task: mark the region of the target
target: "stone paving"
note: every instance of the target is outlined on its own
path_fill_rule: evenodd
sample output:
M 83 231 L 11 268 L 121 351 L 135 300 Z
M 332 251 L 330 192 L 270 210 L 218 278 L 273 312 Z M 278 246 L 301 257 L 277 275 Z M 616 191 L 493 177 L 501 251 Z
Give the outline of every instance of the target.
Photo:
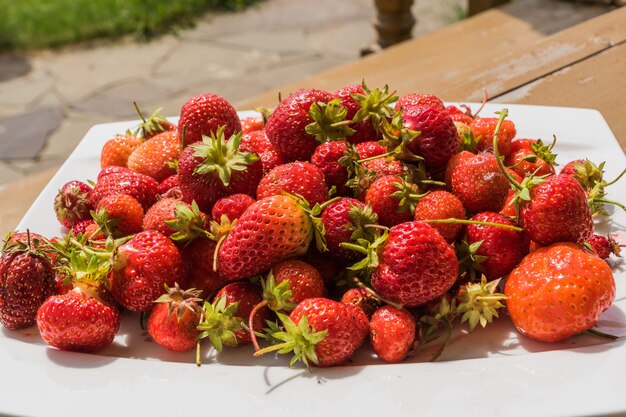
M 240 13 L 213 13 L 201 18 L 193 29 L 186 30 L 177 36 L 167 35 L 144 44 L 129 39 L 113 43 L 101 42 L 24 55 L 0 55 L 0 185 L 61 164 L 92 125 L 120 120 L 137 119 L 131 103 L 135 99 L 148 114 L 157 107 L 163 107 L 162 114 L 174 116 L 191 96 L 204 92 L 212 92 L 222 95 L 234 104 L 248 97 L 317 72 L 357 59 L 361 48 L 374 40 L 375 34 L 371 24 L 374 9 L 372 0 L 267 0 Z M 527 16 L 546 32 L 553 32 L 609 10 L 606 5 L 550 0 L 519 0 L 508 6 L 512 12 Z M 462 18 L 465 0 L 417 0 L 413 10 L 417 20 L 414 36 L 432 31 Z

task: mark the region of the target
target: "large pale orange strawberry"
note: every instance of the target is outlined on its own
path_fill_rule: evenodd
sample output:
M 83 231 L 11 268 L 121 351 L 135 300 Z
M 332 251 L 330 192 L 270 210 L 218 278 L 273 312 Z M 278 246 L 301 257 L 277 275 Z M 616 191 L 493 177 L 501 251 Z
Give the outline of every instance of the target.
M 611 305 L 615 296 L 615 283 L 611 269 L 605 261 L 575 243 L 557 243 L 535 250 L 525 257 L 520 264 L 510 273 L 505 286 L 504 293 L 507 297 L 507 309 L 514 324 L 521 333 L 531 338 L 546 342 L 557 342 L 591 328 L 597 321 L 601 313 Z
M 159 182 L 176 173 L 176 171 L 171 164 L 179 158 L 182 149 L 179 137 L 177 131 L 167 131 L 152 137 L 144 142 L 131 153 L 127 162 L 127 166 L 136 171 L 154 178 Z
M 476 118 L 470 125 L 474 136 L 478 142 L 475 148 L 479 151 L 489 151 L 493 152 L 493 140 L 496 127 L 498 122 L 498 118 L 492 117 L 486 118 Z M 514 123 L 509 120 L 504 120 L 501 127 L 497 140 L 499 154 L 506 157 L 511 151 L 511 143 L 516 134 L 516 128 Z
M 234 134 L 241 131 L 241 123 L 236 111 L 232 105 L 222 97 L 211 93 L 206 93 L 192 97 L 182 106 L 178 126 L 178 132 L 182 135 L 185 145 L 200 141 L 203 135 L 208 136 L 212 134 L 217 134 L 218 129 L 222 126 L 225 137 L 229 138 Z
M 111 166 L 119 166 L 126 167 L 127 165 L 128 158 L 133 151 L 141 145 L 142 140 L 133 135 L 127 134 L 129 135 L 119 135 L 107 141 L 103 147 L 100 157 L 100 165 L 102 169 Z

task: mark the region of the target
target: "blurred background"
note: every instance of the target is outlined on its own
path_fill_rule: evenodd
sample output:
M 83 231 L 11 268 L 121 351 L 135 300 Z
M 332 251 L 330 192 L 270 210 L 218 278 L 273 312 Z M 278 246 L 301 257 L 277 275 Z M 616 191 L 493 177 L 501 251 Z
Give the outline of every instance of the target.
M 137 118 L 132 105 L 134 99 L 147 114 L 160 106 L 165 116 L 177 116 L 181 107 L 191 96 L 205 92 L 219 93 L 235 105 L 244 99 L 315 73 L 359 59 L 363 50 L 376 43 L 377 33 L 373 24 L 379 6 L 392 3 L 412 4 L 411 13 L 417 21 L 410 32 L 412 36 L 420 36 L 466 19 L 472 2 L 467 0 L 314 0 L 0 0 L 0 189 L 8 183 L 61 164 L 93 124 Z M 504 5 L 506 12 L 531 23 L 539 32 L 552 33 L 608 11 L 621 4 L 615 1 L 517 0 Z M 474 1 L 474 7 L 483 3 L 506 3 Z M 409 56 L 407 60 L 419 60 L 420 56 Z

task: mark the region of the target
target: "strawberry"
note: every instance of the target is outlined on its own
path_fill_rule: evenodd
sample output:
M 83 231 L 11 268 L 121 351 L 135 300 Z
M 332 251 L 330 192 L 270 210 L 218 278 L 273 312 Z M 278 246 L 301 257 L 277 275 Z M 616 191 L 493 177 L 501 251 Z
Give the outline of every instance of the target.
M 262 301 L 261 288 L 257 285 L 244 281 L 240 281 L 227 284 L 215 295 L 215 300 L 224 298 L 227 306 L 237 303 L 237 309 L 233 316 L 239 319 L 244 323 L 248 323 L 252 311 L 255 306 Z M 269 309 L 263 308 L 257 312 L 253 319 L 252 329 L 258 332 L 262 331 L 266 321 L 270 318 Z M 242 328 L 235 331 L 236 345 L 243 345 L 251 342 L 250 334 L 246 329 Z
M 93 204 L 98 205 L 102 199 L 109 195 L 118 194 L 127 194 L 135 198 L 140 203 L 145 211 L 155 202 L 159 187 L 158 183 L 154 178 L 123 168 L 100 175 L 93 189 L 92 194 Z
M 378 141 L 369 141 L 367 142 L 362 142 L 355 145 L 355 148 L 360 159 L 366 159 L 385 154 L 387 151 L 385 147 L 381 145 Z
M 279 155 L 287 161 L 308 161 L 319 143 L 316 141 L 315 134 L 309 129 L 312 133 L 307 133 L 307 126 L 317 123 L 311 115 L 311 107 L 317 103 L 325 104 L 332 100 L 332 96 L 329 92 L 313 89 L 300 89 L 291 94 L 278 105 L 268 120 L 265 129 L 267 136 Z
M 474 153 L 464 150 L 452 156 L 449 160 L 446 166 L 445 177 L 445 183 L 447 184 L 447 188 L 451 190 L 452 178 L 452 173 L 456 167 L 459 164 L 470 159 L 474 156 Z
M 345 304 L 325 298 L 308 298 L 297 305 L 289 316 L 278 314 L 285 327 L 285 331 L 273 332 L 272 337 L 280 343 L 255 352 L 255 356 L 259 356 L 270 351 L 277 350 L 281 353 L 294 352 L 290 365 L 301 359 L 308 367 L 310 362 L 321 367 L 328 367 L 342 364 L 349 360 L 354 353 L 362 344 L 368 333 L 368 323 L 367 316 L 359 307 Z
M 267 137 L 264 130 L 256 130 L 242 135 L 242 138 L 239 150 L 243 152 L 250 152 L 258 155 L 263 167 L 263 175 L 267 174 L 273 168 L 286 162 L 284 158 L 277 153 L 274 147 Z
M 346 184 L 349 178 L 349 174 L 347 169 L 340 161 L 345 155 L 348 150 L 346 143 L 342 141 L 321 143 L 315 150 L 311 158 L 311 163 L 319 168 L 324 175 L 325 183 L 331 187 L 335 187 L 338 195 L 346 195 L 347 189 Z
M 109 233 L 106 234 L 117 237 L 126 236 L 137 233 L 142 230 L 142 223 L 144 219 L 144 212 L 142 206 L 134 197 L 124 194 L 111 194 L 101 199 L 97 206 L 94 218 L 101 228 Z
M 176 246 L 165 236 L 157 231 L 147 230 L 137 234 L 127 242 L 118 247 L 114 261 L 109 274 L 110 289 L 117 300 L 126 308 L 132 311 L 147 311 L 152 307 L 152 303 L 162 294 L 164 283 L 171 287 L 176 283 L 184 285 L 185 271 L 182 258 Z
M 93 208 L 91 197 L 92 188 L 83 182 L 74 180 L 66 183 L 60 188 L 54 200 L 54 210 L 57 218 L 63 227 L 70 229 L 75 226 L 78 222 L 91 219 L 90 212 Z
M 92 352 L 100 350 L 111 344 L 120 326 L 120 314 L 114 307 L 103 302 L 98 298 L 89 294 L 77 286 L 76 288 L 64 294 L 51 296 L 42 304 L 37 313 L 37 324 L 41 337 L 47 344 L 66 351 Z
M 386 362 L 391 363 L 396 363 L 402 361 L 413 347 L 416 337 L 416 321 L 408 311 L 387 305 L 376 310 L 371 319 L 369 325 L 370 342 L 375 353 Z
M 451 173 L 451 189 L 453 194 L 457 196 L 467 210 L 471 212 L 476 213 L 483 211 L 492 211 L 496 212 L 502 209 L 510 187 L 506 177 L 502 173 L 499 168 L 497 161 L 494 155 L 489 153 L 480 153 L 460 162 L 454 167 Z
M 217 95 L 209 93 L 193 96 L 182 106 L 178 126 L 178 132 L 184 136 L 184 141 L 185 145 L 191 144 L 202 140 L 202 135 L 207 136 L 216 135 L 219 129 L 221 128 L 225 137 L 229 138 L 236 133 L 241 132 L 241 123 L 236 111 L 232 105 L 225 99 Z
M 213 263 L 217 242 L 207 237 L 200 237 L 193 240 L 182 247 L 181 252 L 184 262 L 188 271 L 188 287 L 197 289 L 202 291 L 200 295 L 204 300 L 213 297 L 217 291 L 229 282 L 229 280 L 213 269 Z
M 439 97 L 429 94 L 411 93 L 400 97 L 395 104 L 395 110 L 403 109 L 408 107 L 415 106 L 434 106 L 442 110 L 447 110 L 442 100 Z
M 0 258 L 0 323 L 8 329 L 13 330 L 29 327 L 35 324 L 37 311 L 43 302 L 56 291 L 56 282 L 52 265 L 46 257 L 39 246 L 39 239 L 29 236 L 26 244 L 20 242 L 19 237 L 13 238 L 6 243 Z
M 525 257 L 519 265 L 510 273 L 505 286 L 504 293 L 507 297 L 506 305 L 514 325 L 521 333 L 533 339 L 546 342 L 557 342 L 589 329 L 596 323 L 601 313 L 612 304 L 615 294 L 615 283 L 612 272 L 607 263 L 574 243 L 556 243 L 549 246 L 535 250 Z
M 308 162 L 293 162 L 286 164 L 277 166 L 264 176 L 259 183 L 256 193 L 258 199 L 262 199 L 273 195 L 277 195 L 284 192 L 302 197 L 312 205 L 324 203 L 328 198 L 328 189 L 324 177 L 324 173 L 316 166 Z
M 323 224 L 325 228 L 325 232 L 326 241 L 330 255 L 338 259 L 349 260 L 358 258 L 361 255 L 353 250 L 342 247 L 341 243 L 353 243 L 360 239 L 373 240 L 373 236 L 372 231 L 367 229 L 366 225 L 371 224 L 377 224 L 378 217 L 372 210 L 371 206 L 367 206 L 360 201 L 352 198 L 344 198 L 327 206 L 322 213 L 321 218 Z
M 126 167 L 129 156 L 133 151 L 141 145 L 142 140 L 131 134 L 119 135 L 105 142 L 100 155 L 100 165 L 102 169 L 112 166 L 117 166 Z
M 379 252 L 379 264 L 373 269 L 371 283 L 376 292 L 385 299 L 393 301 L 411 307 L 417 306 L 440 297 L 457 281 L 458 265 L 454 251 L 441 235 L 432 227 L 422 222 L 406 222 L 391 228 L 388 236 Z
M 403 128 L 421 132 L 408 145 L 408 150 L 414 154 L 423 157 L 427 169 L 435 171 L 445 169 L 447 162 L 452 156 L 458 152 L 459 146 L 458 134 L 454 123 L 444 108 L 435 105 L 421 106 L 417 106 L 413 105 L 404 107 L 402 112 Z
M 459 109 L 459 108 L 453 105 L 449 105 L 451 106 L 446 106 L 446 110 L 449 115 L 454 122 L 458 122 L 462 123 L 466 125 L 470 125 L 474 119 L 472 115 Z
M 460 200 L 454 194 L 441 190 L 428 193 L 420 199 L 415 208 L 414 217 L 416 221 L 422 220 L 445 219 L 453 218 L 460 219 L 465 219 L 465 210 Z M 432 226 L 445 238 L 448 243 L 453 243 L 458 237 L 463 229 L 463 224 L 433 224 Z
M 241 130 L 243 135 L 254 131 L 258 131 L 263 130 L 264 126 L 264 122 L 263 117 L 259 116 L 253 117 L 248 117 L 241 120 Z
M 313 224 L 304 208 L 293 198 L 281 195 L 275 195 L 258 200 L 244 212 L 226 238 L 218 253 L 218 270 L 222 276 L 226 277 L 230 280 L 237 280 L 253 276 L 266 270 L 280 261 L 298 256 L 306 253 L 310 243 L 314 236 Z
M 149 334 L 156 343 L 172 351 L 183 352 L 193 349 L 196 345 L 199 332 L 197 328 L 201 317 L 199 291 L 195 290 L 182 291 L 177 285 L 173 288 L 165 287 L 166 292 L 155 300 L 155 304 L 150 313 L 147 326 Z
M 560 174 L 572 176 L 576 179 L 587 192 L 591 191 L 597 184 L 603 182 L 603 171 L 604 163 L 597 165 L 591 161 L 586 159 L 579 159 L 568 162 L 561 170 Z
M 160 107 L 154 111 L 148 119 L 145 118 L 138 106 L 136 102 L 132 102 L 136 111 L 142 121 L 137 127 L 135 133 L 139 137 L 147 140 L 161 133 L 166 132 L 177 131 L 177 125 L 171 122 L 170 122 L 159 114 L 161 110 Z
M 616 256 L 620 256 L 621 251 L 620 246 L 613 238 L 611 235 L 604 236 L 596 234 L 592 234 L 594 235 L 590 236 L 587 243 L 591 246 L 598 256 L 602 259 L 608 259 L 612 253 Z
M 200 236 L 207 235 L 208 220 L 206 214 L 202 213 L 195 203 L 190 204 L 173 198 L 163 198 L 155 203 L 146 213 L 142 226 L 143 230 L 156 230 L 176 242 L 188 242 Z
M 251 205 L 256 201 L 255 199 L 246 194 L 232 194 L 218 200 L 212 208 L 211 217 L 214 219 L 220 219 L 225 216 L 232 222 L 240 217 L 247 209 Z
M 238 151 L 241 135 L 237 134 L 226 140 L 224 129 L 220 128 L 217 132 L 210 137 L 204 136 L 202 141 L 188 146 L 183 152 L 179 161 L 178 173 L 181 191 L 186 202 L 195 201 L 202 212 L 210 213 L 214 204 L 218 199 L 231 194 L 241 193 L 253 196 L 256 192 L 257 186 L 262 176 L 262 167 L 257 155 L 247 152 Z
M 374 313 L 380 305 L 379 303 L 369 291 L 364 288 L 350 288 L 343 294 L 340 301 L 344 304 L 354 305 L 362 309 L 368 318 L 372 319 L 371 318 Z
M 305 254 L 296 258 L 314 266 L 320 273 L 326 285 L 330 285 L 336 281 L 339 274 L 343 268 L 343 265 L 338 262 L 334 257 L 330 257 L 326 252 L 320 252 L 313 244 Z
M 371 207 L 373 212 L 377 214 L 379 224 L 390 227 L 405 222 L 412 220 L 414 215 L 415 205 L 419 198 L 418 189 L 416 185 L 405 181 L 394 175 L 385 175 L 375 180 L 366 191 L 365 198 L 365 202 Z
M 475 224 L 469 224 L 467 227 L 467 243 L 470 245 L 481 241 L 474 255 L 485 257 L 484 261 L 480 263 L 480 269 L 490 281 L 502 277 L 508 274 L 520 261 L 528 252 L 528 242 L 524 237 L 522 233 L 514 230 L 495 226 Z M 498 213 L 488 212 L 483 212 L 475 215 L 469 220 L 474 221 L 494 223 L 512 226 L 517 225 L 507 217 Z
M 182 192 L 180 192 L 178 175 L 174 174 L 166 178 L 159 183 L 158 191 L 158 195 L 165 197 L 173 197 L 172 193 L 177 191 L 180 195 L 180 198 L 182 198 Z
M 555 175 L 555 170 L 554 165 L 555 155 L 550 152 L 554 143 L 550 146 L 543 145 L 542 140 L 526 139 L 519 139 L 512 142 L 511 147 L 511 151 L 505 158 L 504 163 L 520 175 L 534 174 L 536 176 Z
M 90 220 L 84 220 L 77 223 L 70 229 L 73 235 L 76 236 L 80 234 L 85 234 L 88 226 L 92 225 L 96 225 L 97 228 L 97 226 L 94 220 L 92 219 L 88 219 Z
M 274 265 L 271 270 L 276 285 L 280 285 L 283 281 L 289 281 L 289 289 L 291 293 L 288 301 L 295 305 L 308 298 L 323 297 L 326 292 L 324 281 L 319 271 L 313 266 L 300 260 L 286 260 Z
M 176 173 L 176 169 L 172 165 L 180 156 L 182 148 L 179 136 L 177 131 L 167 131 L 154 136 L 144 142 L 133 151 L 128 158 L 127 165 L 129 168 L 153 178 L 159 182 Z
M 487 118 L 476 118 L 470 125 L 474 135 L 478 142 L 476 146 L 477 151 L 488 151 L 493 152 L 493 141 L 495 129 L 498 122 L 498 118 L 492 117 Z M 505 120 L 502 124 L 498 138 L 498 150 L 499 154 L 506 157 L 511 151 L 511 143 L 516 134 L 516 129 L 514 123 L 509 120 Z

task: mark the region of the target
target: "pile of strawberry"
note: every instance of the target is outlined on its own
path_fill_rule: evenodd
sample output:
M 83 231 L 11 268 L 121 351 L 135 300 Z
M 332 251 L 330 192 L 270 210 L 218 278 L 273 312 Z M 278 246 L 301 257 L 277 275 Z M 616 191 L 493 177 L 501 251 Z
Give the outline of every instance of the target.
M 36 325 L 44 341 L 62 350 L 95 351 L 111 344 L 119 328 L 121 310 L 142 313 L 153 341 L 173 351 L 185 351 L 209 342 L 216 350 L 253 343 L 256 356 L 272 351 L 292 354 L 292 360 L 325 367 L 345 363 L 368 337 L 374 352 L 386 362 L 401 362 L 418 343 L 428 343 L 466 321 L 470 330 L 491 323 L 505 307 L 518 331 L 529 337 L 551 343 L 592 329 L 601 313 L 614 302 L 615 280 L 606 259 L 620 251 L 614 239 L 594 234 L 593 215 L 606 215 L 604 204 L 624 205 L 607 199 L 603 167 L 586 160 L 571 161 L 556 174 L 553 146 L 538 139 L 516 138 L 516 128 L 504 109 L 497 117 L 479 117 L 467 108 L 448 107 L 436 96 L 412 93 L 399 98 L 385 88 L 369 90 L 364 83 L 329 92 L 313 89 L 299 89 L 262 116 L 241 120 L 228 101 L 214 94 L 195 95 L 182 108 L 177 126 L 155 113 L 135 129 L 110 139 L 101 151 L 101 170 L 94 184 L 73 180 L 59 190 L 53 207 L 66 235 L 46 238 L 30 231 L 16 231 L 6 238 L 0 262 L 0 322 L 10 330 Z

